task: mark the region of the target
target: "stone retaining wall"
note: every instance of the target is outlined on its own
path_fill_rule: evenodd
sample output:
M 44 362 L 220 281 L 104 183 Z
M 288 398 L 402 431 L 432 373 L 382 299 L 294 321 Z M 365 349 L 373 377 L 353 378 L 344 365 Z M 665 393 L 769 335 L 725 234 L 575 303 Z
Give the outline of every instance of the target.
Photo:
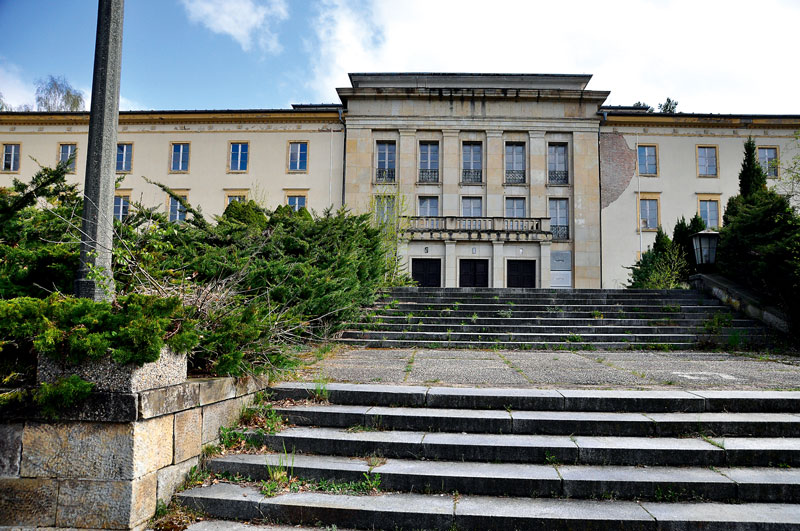
M 255 393 L 268 386 L 267 377 L 191 379 L 177 385 L 130 393 L 98 393 L 78 409 L 62 416 L 57 422 L 20 414 L 0 421 L 0 526 L 114 529 L 141 529 L 155 513 L 157 500 L 168 501 L 191 468 L 199 463 L 202 446 L 218 442 L 219 427 L 235 425 L 243 407 L 252 404 Z

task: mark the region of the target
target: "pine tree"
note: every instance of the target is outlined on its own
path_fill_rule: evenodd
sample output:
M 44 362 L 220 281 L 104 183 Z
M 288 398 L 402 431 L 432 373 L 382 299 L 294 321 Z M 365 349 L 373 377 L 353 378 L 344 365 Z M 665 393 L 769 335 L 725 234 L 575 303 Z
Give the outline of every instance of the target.
M 756 145 L 751 136 L 744 144 L 744 157 L 739 175 L 739 187 L 740 193 L 745 199 L 749 199 L 755 192 L 766 189 L 766 176 L 761 165 L 758 161 L 756 153 Z

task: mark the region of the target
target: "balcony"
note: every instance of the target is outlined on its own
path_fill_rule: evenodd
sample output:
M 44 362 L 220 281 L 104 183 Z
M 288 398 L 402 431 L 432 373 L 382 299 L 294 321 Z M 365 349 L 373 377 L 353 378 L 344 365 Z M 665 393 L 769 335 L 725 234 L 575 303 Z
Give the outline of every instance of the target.
M 419 169 L 419 183 L 439 183 L 439 169 Z
M 505 170 L 505 184 L 525 184 L 525 170 Z
M 482 184 L 482 169 L 463 169 L 462 172 L 462 183 L 471 184 Z
M 551 225 L 550 228 L 553 236 L 553 240 L 569 240 L 569 225 Z
M 395 168 L 377 168 L 375 182 L 378 183 L 395 183 Z
M 404 218 L 403 231 L 409 240 L 438 240 L 531 241 L 550 240 L 549 225 L 549 219 L 535 218 L 475 217 L 450 216 L 430 217 L 413 216 Z
M 565 170 L 550 170 L 548 173 L 548 184 L 555 185 L 569 185 L 569 172 Z

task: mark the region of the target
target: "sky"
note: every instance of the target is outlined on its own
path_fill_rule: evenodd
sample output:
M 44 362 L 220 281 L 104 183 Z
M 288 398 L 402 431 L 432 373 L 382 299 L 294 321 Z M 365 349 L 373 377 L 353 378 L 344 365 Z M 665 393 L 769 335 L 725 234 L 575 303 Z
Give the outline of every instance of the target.
M 289 108 L 292 103 L 339 103 L 335 88 L 349 85 L 347 72 L 456 72 L 593 74 L 587 89 L 612 91 L 606 104 L 629 105 L 641 100 L 654 107 L 668 97 L 678 101 L 678 112 L 800 115 L 800 70 L 797 66 L 796 32 L 800 16 L 800 0 L 682 0 L 562 1 L 517 0 L 127 0 L 125 4 L 121 85 L 121 110 Z M 16 106 L 35 103 L 35 82 L 49 75 L 63 76 L 90 99 L 97 7 L 95 0 L 0 0 L 0 90 L 6 103 Z

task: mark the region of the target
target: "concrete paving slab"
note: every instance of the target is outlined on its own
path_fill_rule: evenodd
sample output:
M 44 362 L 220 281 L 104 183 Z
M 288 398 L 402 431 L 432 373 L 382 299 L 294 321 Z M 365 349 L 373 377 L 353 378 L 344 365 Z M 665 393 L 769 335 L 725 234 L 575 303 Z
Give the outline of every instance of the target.
M 655 422 L 641 413 L 619 413 L 568 411 L 512 411 L 513 432 L 520 434 L 563 435 L 604 435 L 646 437 L 655 434 Z
M 719 471 L 737 483 L 738 487 L 738 499 L 742 501 L 755 502 L 799 503 L 800 499 L 800 470 L 783 468 L 724 468 Z
M 720 448 L 700 439 L 688 438 L 681 439 L 671 438 L 607 437 L 577 436 L 573 438 L 579 449 L 579 462 L 583 464 L 596 465 L 693 466 L 721 466 L 725 464 L 725 452 Z
M 509 388 L 461 388 L 433 387 L 428 390 L 426 403 L 428 407 L 439 408 L 490 409 L 535 410 L 563 410 L 564 399 L 562 395 L 554 390 L 544 390 Z
M 796 391 L 728 390 L 704 390 L 702 391 L 692 391 L 692 393 L 704 398 L 706 405 L 706 411 L 756 412 L 800 412 L 800 392 Z
M 800 438 L 723 438 L 713 437 L 715 442 L 724 448 L 728 466 L 756 466 L 773 467 L 789 466 L 793 467 L 800 466 Z
M 559 466 L 559 473 L 563 480 L 563 495 L 574 498 L 609 498 L 684 499 L 701 498 L 710 500 L 725 501 L 737 499 L 737 486 L 734 481 L 718 472 L 705 468 L 670 467 L 662 466 L 645 467 L 631 466 L 567 466 Z
M 366 413 L 366 425 L 385 429 L 419 431 L 444 432 L 510 433 L 512 429 L 511 415 L 507 411 L 428 408 L 402 408 L 373 407 Z
M 276 407 L 273 409 L 290 424 L 310 426 L 347 427 L 367 424 L 366 415 L 371 406 L 357 406 L 349 405 L 330 404 L 326 405 L 300 406 Z
M 656 521 L 635 502 L 549 499 L 489 498 L 478 496 L 461 496 L 455 508 L 455 525 L 459 529 L 574 529 L 578 527 L 588 529 L 656 530 Z
M 223 456 L 207 461 L 207 470 L 217 473 L 228 473 L 250 478 L 256 481 L 270 479 L 270 469 L 283 468 L 288 475 L 306 479 L 334 479 L 338 481 L 359 481 L 363 479 L 363 474 L 369 472 L 370 468 L 365 460 L 356 458 L 325 455 L 310 455 L 286 453 L 275 454 L 237 454 Z
M 409 432 L 399 431 L 385 432 L 375 431 L 351 432 L 334 428 L 290 428 L 276 434 L 267 436 L 266 441 L 267 445 L 275 451 L 291 453 L 294 449 L 298 452 L 335 455 L 366 456 L 375 455 L 389 457 L 410 457 L 417 458 L 423 455 L 422 442 L 425 434 L 421 432 Z
M 584 390 L 566 389 L 559 392 L 565 397 L 565 410 L 592 411 L 627 411 L 670 412 L 693 411 L 699 412 L 703 410 L 704 404 L 703 399 L 691 393 L 678 390 L 661 391 L 657 390 L 635 390 L 631 391 L 621 390 Z
M 181 504 L 216 518 L 236 520 L 246 520 L 264 518 L 266 515 L 260 506 L 260 502 L 264 497 L 258 490 L 252 487 L 243 487 L 234 484 L 221 482 L 210 486 L 186 490 L 177 494 L 177 498 Z
M 740 529 L 745 530 L 783 530 L 796 529 L 800 524 L 800 506 L 787 504 L 733 504 L 711 503 L 666 503 L 642 502 L 641 506 L 657 520 L 659 530 L 685 530 L 689 529 L 720 530 Z
M 709 436 L 717 435 L 734 436 L 744 436 L 753 435 L 761 437 L 795 437 L 800 436 L 800 416 L 786 413 L 703 413 L 646 413 L 646 416 L 655 422 L 657 436 L 676 436 L 699 433 Z
M 569 463 L 576 462 L 578 455 L 578 449 L 573 441 L 566 436 L 466 434 L 436 433 L 425 434 L 423 445 L 425 458 L 458 461 L 545 463 Z

